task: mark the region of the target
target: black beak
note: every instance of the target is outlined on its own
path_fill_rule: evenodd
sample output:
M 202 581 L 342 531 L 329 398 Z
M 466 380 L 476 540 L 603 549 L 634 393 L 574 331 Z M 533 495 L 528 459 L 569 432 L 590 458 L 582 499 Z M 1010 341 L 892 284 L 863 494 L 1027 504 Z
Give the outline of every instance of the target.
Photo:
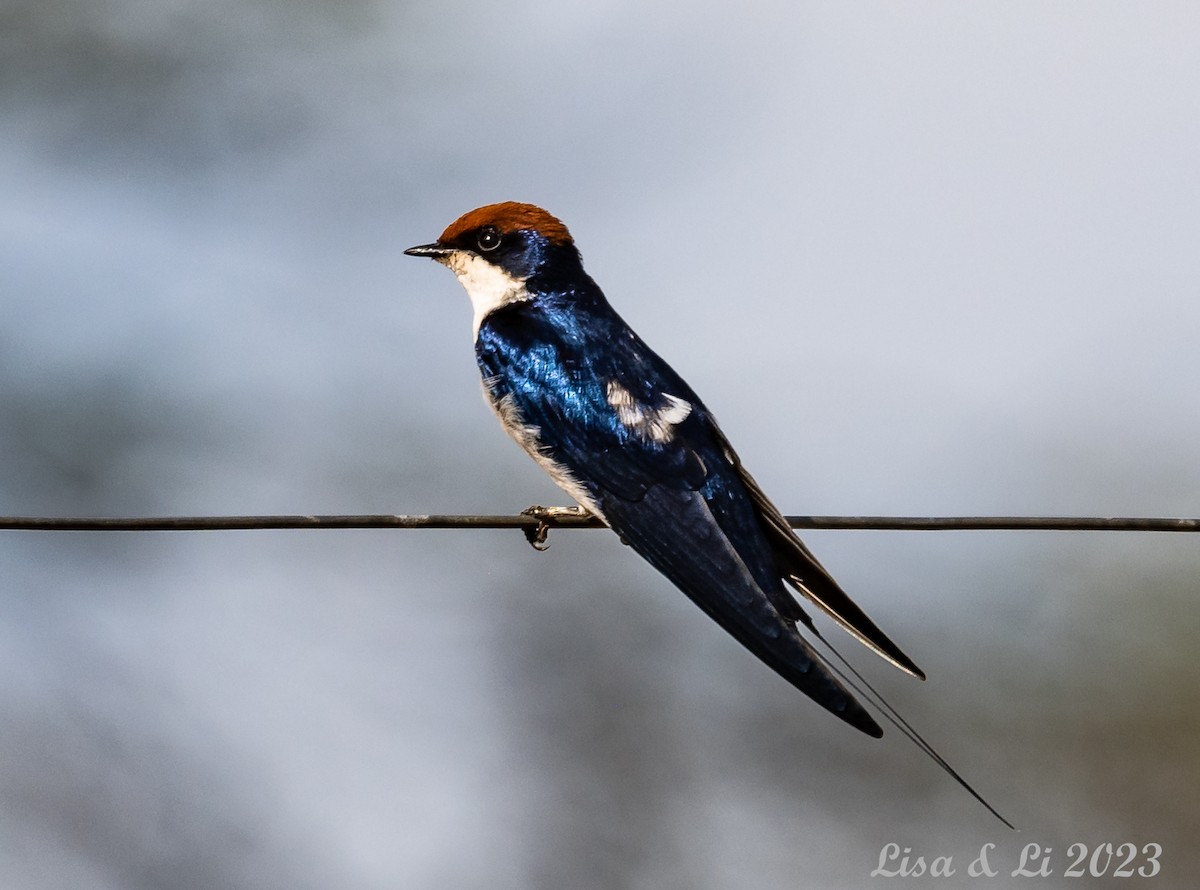
M 411 256 L 422 257 L 426 257 L 437 260 L 450 254 L 453 251 L 436 243 L 423 245 L 415 246 L 405 250 L 404 254 Z

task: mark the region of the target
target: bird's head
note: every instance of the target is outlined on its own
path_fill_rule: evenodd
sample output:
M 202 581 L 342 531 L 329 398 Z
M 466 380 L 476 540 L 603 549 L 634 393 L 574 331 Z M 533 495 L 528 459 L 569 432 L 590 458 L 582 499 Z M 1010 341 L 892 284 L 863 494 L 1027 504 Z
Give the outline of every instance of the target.
M 505 202 L 481 207 L 464 214 L 448 226 L 436 242 L 406 249 L 406 255 L 428 257 L 452 269 L 474 303 L 476 333 L 482 319 L 493 310 L 511 303 L 530 299 L 530 290 L 570 285 L 575 276 L 584 276 L 577 249 L 566 226 L 551 214 L 532 204 Z M 530 280 L 538 279 L 536 286 Z

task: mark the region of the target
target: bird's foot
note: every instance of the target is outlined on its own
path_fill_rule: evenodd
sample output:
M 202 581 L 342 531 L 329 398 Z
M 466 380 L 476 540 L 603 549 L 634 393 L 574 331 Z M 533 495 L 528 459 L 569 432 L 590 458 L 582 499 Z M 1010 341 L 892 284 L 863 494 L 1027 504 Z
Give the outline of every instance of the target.
M 547 540 L 550 528 L 549 521 L 561 519 L 582 518 L 591 515 L 589 510 L 581 506 L 569 507 L 548 507 L 535 505 L 521 511 L 521 515 L 529 516 L 539 520 L 538 526 L 522 528 L 526 539 L 535 550 L 542 552 L 549 548 L 549 544 Z

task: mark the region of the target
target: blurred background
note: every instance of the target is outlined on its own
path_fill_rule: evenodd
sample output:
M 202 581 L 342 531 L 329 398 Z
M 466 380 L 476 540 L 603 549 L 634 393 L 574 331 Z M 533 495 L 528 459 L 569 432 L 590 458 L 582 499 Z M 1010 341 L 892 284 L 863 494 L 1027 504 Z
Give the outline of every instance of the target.
M 480 400 L 467 297 L 445 269 L 400 255 L 476 205 L 510 199 L 540 203 L 571 225 L 588 267 L 620 311 L 703 395 L 755 475 L 786 513 L 1199 515 L 1200 12 L 1190 3 L 635 3 L 150 0 L 0 0 L 0 515 L 511 512 L 564 498 L 507 439 Z M 894 730 L 877 742 L 849 731 L 764 668 L 607 532 L 555 532 L 549 554 L 536 555 L 514 531 L 262 531 L 137 534 L 0 533 L 0 886 L 15 888 L 771 888 L 863 886 L 886 843 L 954 860 L 953 887 L 988 842 L 997 886 L 1064 885 L 1070 844 L 1161 844 L 1159 887 L 1192 886 L 1199 869 L 1200 688 L 1195 665 L 1200 538 L 1149 534 L 823 532 L 804 536 L 843 585 L 930 675 L 923 685 L 856 651 L 855 662 L 1022 833 L 1009 833 Z M 1051 848 L 1051 878 L 1010 878 L 1025 843 Z

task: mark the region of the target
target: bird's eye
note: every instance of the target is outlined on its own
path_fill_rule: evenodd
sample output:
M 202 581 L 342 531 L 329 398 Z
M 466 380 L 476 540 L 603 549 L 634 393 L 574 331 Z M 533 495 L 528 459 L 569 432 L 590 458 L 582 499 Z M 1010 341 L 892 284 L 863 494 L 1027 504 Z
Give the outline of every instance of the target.
M 498 248 L 501 242 L 501 236 L 495 227 L 487 226 L 481 229 L 477 237 L 477 244 L 482 251 L 489 252 Z

